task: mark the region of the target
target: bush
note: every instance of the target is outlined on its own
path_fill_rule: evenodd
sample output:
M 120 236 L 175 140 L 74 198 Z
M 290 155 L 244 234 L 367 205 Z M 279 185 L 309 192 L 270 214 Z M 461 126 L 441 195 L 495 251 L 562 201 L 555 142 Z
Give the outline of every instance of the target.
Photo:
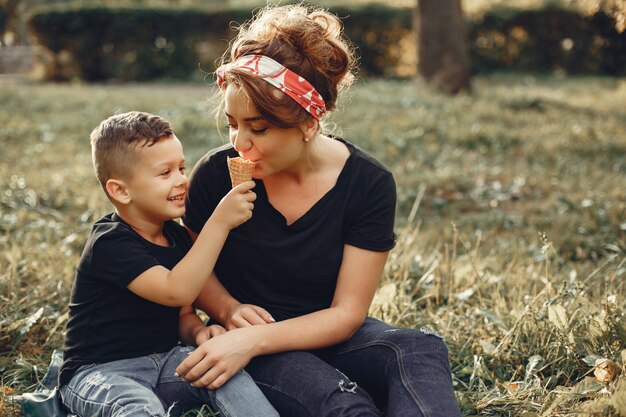
M 55 56 L 54 79 L 66 79 L 76 76 L 88 81 L 96 81 L 112 79 L 123 81 L 142 81 L 165 77 L 183 79 L 197 69 L 198 63 L 205 64 L 218 58 L 227 42 L 219 40 L 228 38 L 228 28 L 231 21 L 243 20 L 242 12 L 233 11 L 212 13 L 189 9 L 151 9 L 95 7 L 44 9 L 31 15 L 29 19 L 29 28 L 39 43 L 51 51 Z M 214 50 L 213 45 L 221 43 L 220 51 Z
M 0 46 L 2 43 L 2 37 L 5 32 L 7 28 L 7 24 L 9 17 L 11 13 L 10 6 L 11 6 L 7 0 L 0 0 Z
M 143 81 L 160 78 L 183 79 L 190 77 L 199 67 L 207 71 L 214 71 L 216 62 L 236 32 L 232 28 L 234 22 L 243 23 L 252 16 L 249 9 L 186 9 L 77 6 L 38 7 L 29 17 L 29 28 L 38 43 L 51 51 L 53 56 L 49 79 L 65 80 L 77 77 L 89 81 L 115 80 L 124 81 Z M 480 17 L 467 21 L 473 73 L 503 70 L 542 72 L 560 70 L 570 73 L 597 73 L 619 75 L 626 73 L 626 33 L 617 31 L 615 17 L 602 9 L 589 17 L 571 9 L 551 7 L 537 10 L 521 10 L 494 8 Z M 361 7 L 332 9 L 344 22 L 346 34 L 356 46 L 360 61 L 361 75 L 382 76 L 412 76 L 416 69 L 416 48 L 412 30 L 412 9 L 370 5 Z
M 393 76 L 404 75 L 401 67 L 407 56 L 416 56 L 416 49 L 412 29 L 412 8 L 401 8 L 378 5 L 371 5 L 365 7 L 348 9 L 340 8 L 333 8 L 332 12 L 342 18 L 346 35 L 354 44 L 357 48 L 357 53 L 360 60 L 360 69 L 365 75 L 380 76 Z M 408 51 L 402 46 L 409 47 Z
M 113 79 L 123 81 L 169 78 L 181 79 L 189 77 L 199 66 L 210 71 L 235 34 L 231 27 L 234 22 L 242 23 L 251 17 L 250 9 L 199 10 L 192 9 L 81 7 L 67 7 L 39 8 L 29 18 L 29 27 L 37 42 L 54 54 L 53 79 L 61 80 L 76 77 L 89 81 Z M 355 10 L 339 9 L 334 11 L 348 22 L 348 35 L 358 47 L 364 73 L 375 75 L 387 74 L 401 58 L 401 51 L 387 46 L 399 44 L 399 37 L 410 35 L 410 16 L 392 8 L 377 6 L 371 6 Z
M 503 8 L 492 9 L 481 18 L 469 23 L 470 51 L 473 71 L 479 73 L 497 70 L 512 70 L 542 72 L 560 70 L 570 73 L 589 73 L 619 75 L 626 74 L 626 32 L 617 31 L 615 18 L 608 11 L 600 10 L 591 15 L 583 15 L 579 11 L 555 7 L 536 10 L 519 10 Z
M 5 31 L 6 19 L 7 17 L 4 8 L 0 7 L 0 37 Z

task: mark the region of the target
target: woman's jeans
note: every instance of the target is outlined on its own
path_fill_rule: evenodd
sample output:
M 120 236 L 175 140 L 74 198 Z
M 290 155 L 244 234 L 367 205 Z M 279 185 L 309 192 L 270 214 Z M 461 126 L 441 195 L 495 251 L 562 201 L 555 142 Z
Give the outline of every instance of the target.
M 226 384 L 216 390 L 192 387 L 190 383 L 175 375 L 175 369 L 180 363 L 195 348 L 178 346 L 168 352 L 99 364 L 88 365 L 81 367 L 68 384 L 62 387 L 61 394 L 64 404 L 72 413 L 82 417 L 100 416 L 105 417 L 133 417 L 178 415 L 185 411 L 207 405 L 214 411 L 218 411 L 220 417 L 275 417 L 279 416 L 246 372 L 242 371 L 233 376 Z
M 296 351 L 255 358 L 246 368 L 282 417 L 342 417 L 346 416 L 431 417 L 460 417 L 460 409 L 453 392 L 447 347 L 440 336 L 427 330 L 399 329 L 372 318 L 367 318 L 362 326 L 348 341 L 329 348 L 317 351 Z

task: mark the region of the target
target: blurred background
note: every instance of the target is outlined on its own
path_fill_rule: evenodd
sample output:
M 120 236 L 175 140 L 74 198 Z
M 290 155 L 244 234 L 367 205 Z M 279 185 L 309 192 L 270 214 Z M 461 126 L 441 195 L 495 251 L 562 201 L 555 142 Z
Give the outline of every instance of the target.
M 623 75 L 626 70 L 626 2 L 621 0 L 465 0 L 419 1 L 415 0 L 373 1 L 356 0 L 342 1 L 323 0 L 310 3 L 329 8 L 343 18 L 347 34 L 357 47 L 361 60 L 362 76 L 411 77 L 418 73 L 449 91 L 468 87 L 468 75 L 499 71 Z M 216 61 L 233 35 L 232 24 L 248 20 L 252 9 L 263 6 L 264 2 L 249 0 L 82 0 L 0 0 L 0 71 L 3 75 L 19 73 L 41 80 L 126 81 L 147 81 L 157 79 L 182 80 L 202 76 L 200 69 L 212 72 Z
M 626 416 L 626 107 L 626 0 L 404 0 L 400 1 L 320 0 L 311 2 L 339 15 L 360 59 L 357 82 L 340 100 L 337 110 L 324 118 L 324 126 L 372 154 L 392 170 L 398 189 L 396 224 L 398 243 L 391 253 L 369 314 L 398 326 L 436 329 L 448 343 L 453 382 L 464 416 Z M 93 222 L 112 209 L 93 175 L 88 136 L 92 129 L 112 114 L 138 109 L 167 117 L 184 144 L 189 170 L 206 151 L 224 143 L 228 134 L 213 116 L 213 71 L 235 30 L 266 2 L 246 0 L 133 0 L 87 1 L 0 0 L 0 416 L 19 417 L 22 411 L 13 396 L 40 388 L 53 351 L 62 348 L 69 297 L 76 265 Z M 209 415 L 201 410 L 186 417 Z

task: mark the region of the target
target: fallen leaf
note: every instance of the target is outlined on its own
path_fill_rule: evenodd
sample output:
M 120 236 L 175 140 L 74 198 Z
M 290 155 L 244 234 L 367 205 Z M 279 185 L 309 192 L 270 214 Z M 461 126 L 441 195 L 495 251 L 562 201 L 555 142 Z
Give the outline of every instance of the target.
M 565 309 L 562 305 L 556 304 L 558 305 L 552 305 L 548 306 L 548 317 L 551 322 L 558 328 L 562 330 L 566 330 L 568 328 L 569 322 L 567 315 L 567 311 Z
M 515 393 L 518 389 L 518 388 L 524 384 L 524 382 L 522 381 L 517 381 L 515 382 L 509 382 L 505 383 L 505 386 L 509 393 Z
M 595 362 L 594 376 L 595 376 L 597 381 L 601 383 L 606 384 L 612 381 L 615 377 L 620 368 L 615 362 L 609 359 L 603 358 L 601 359 L 597 359 Z

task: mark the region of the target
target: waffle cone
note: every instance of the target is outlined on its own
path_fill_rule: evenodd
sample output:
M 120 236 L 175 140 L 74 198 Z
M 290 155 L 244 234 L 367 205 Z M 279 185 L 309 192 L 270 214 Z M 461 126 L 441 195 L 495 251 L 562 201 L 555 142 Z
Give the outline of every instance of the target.
M 251 161 L 242 159 L 241 157 L 237 157 L 233 158 L 227 157 L 228 167 L 233 188 L 241 183 L 252 179 L 252 175 L 254 168 L 256 164 Z

